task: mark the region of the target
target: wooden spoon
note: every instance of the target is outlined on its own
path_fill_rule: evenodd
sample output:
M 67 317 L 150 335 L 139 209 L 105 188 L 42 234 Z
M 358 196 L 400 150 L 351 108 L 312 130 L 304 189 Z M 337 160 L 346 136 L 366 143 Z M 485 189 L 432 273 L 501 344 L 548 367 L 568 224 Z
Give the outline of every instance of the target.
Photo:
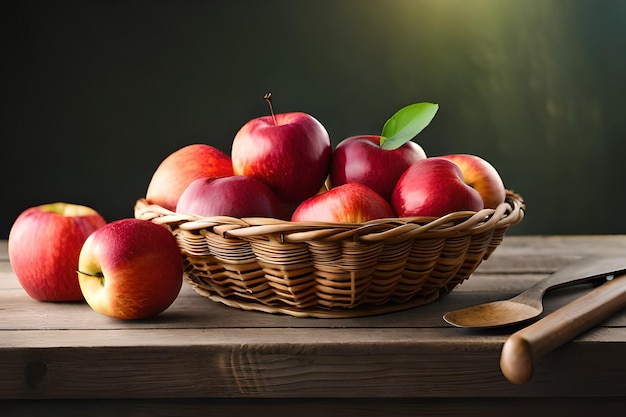
M 492 328 L 521 323 L 538 317 L 543 311 L 543 296 L 549 290 L 575 285 L 592 281 L 626 272 L 626 257 L 594 257 L 581 260 L 562 269 L 535 284 L 520 294 L 510 299 L 491 302 L 465 308 L 446 313 L 442 318 L 450 324 L 459 327 L 484 328 Z
M 500 361 L 500 367 L 503 374 L 509 381 L 515 384 L 522 384 L 528 381 L 532 375 L 535 367 L 544 355 L 572 339 L 576 336 L 598 324 L 614 313 L 626 307 L 626 274 L 612 279 L 577 299 L 569 303 L 527 327 L 511 335 L 503 345 Z

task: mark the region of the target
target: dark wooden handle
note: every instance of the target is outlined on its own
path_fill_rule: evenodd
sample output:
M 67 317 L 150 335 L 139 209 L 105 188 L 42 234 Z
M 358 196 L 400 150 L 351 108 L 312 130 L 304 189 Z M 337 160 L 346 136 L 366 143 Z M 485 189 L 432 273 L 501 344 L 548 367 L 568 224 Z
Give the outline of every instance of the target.
M 531 325 L 511 335 L 504 344 L 501 355 L 500 366 L 503 374 L 511 383 L 522 384 L 528 381 L 532 375 L 535 367 L 544 355 L 577 336 L 626 306 L 626 274 L 613 279 L 548 315 Z

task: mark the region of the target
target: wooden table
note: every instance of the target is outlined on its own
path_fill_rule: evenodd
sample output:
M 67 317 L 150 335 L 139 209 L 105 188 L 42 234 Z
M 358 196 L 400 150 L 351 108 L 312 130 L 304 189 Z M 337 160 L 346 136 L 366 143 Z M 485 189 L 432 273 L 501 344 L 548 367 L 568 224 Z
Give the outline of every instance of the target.
M 490 259 L 484 262 L 472 277 L 440 301 L 408 311 L 357 319 L 308 319 L 237 310 L 203 298 L 185 284 L 179 298 L 165 313 L 150 321 L 122 322 L 97 314 L 84 303 L 44 303 L 31 300 L 19 286 L 8 263 L 6 240 L 0 246 L 0 415 L 61 415 L 65 416 L 182 415 L 252 416 L 297 413 L 298 417 L 342 415 L 374 416 L 391 415 L 457 415 L 470 416 L 586 415 L 626 407 L 626 333 L 626 310 L 621 312 L 543 358 L 528 384 L 513 385 L 502 376 L 499 366 L 500 351 L 507 337 L 518 328 L 480 331 L 450 327 L 441 319 L 445 311 L 514 295 L 560 267 L 591 254 L 622 255 L 626 253 L 626 236 L 508 236 Z M 546 314 L 590 290 L 590 283 L 576 288 L 557 290 L 546 295 Z

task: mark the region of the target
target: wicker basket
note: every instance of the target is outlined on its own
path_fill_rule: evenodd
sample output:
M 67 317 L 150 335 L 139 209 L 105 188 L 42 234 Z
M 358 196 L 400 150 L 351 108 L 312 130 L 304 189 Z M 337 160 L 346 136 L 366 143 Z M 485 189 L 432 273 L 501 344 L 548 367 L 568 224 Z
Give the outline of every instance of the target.
M 495 209 L 486 209 L 479 212 L 457 212 L 438 218 L 404 218 L 382 219 L 359 224 L 306 222 L 301 223 L 262 218 L 202 217 L 178 214 L 140 199 L 135 205 L 135 217 L 168 226 L 176 238 L 184 258 L 187 280 L 199 294 L 232 307 L 303 317 L 357 317 L 406 309 L 429 303 L 448 293 L 471 275 L 484 259 L 488 258 L 502 240 L 508 228 L 523 219 L 525 206 L 521 196 L 508 190 L 506 201 Z

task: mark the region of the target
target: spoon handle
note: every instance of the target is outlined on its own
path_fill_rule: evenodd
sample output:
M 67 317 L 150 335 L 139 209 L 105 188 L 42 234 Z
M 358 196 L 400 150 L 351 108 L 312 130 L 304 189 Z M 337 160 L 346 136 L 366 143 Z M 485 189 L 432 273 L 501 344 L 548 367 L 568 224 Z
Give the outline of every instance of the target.
M 549 290 L 593 281 L 622 271 L 626 271 L 626 259 L 622 257 L 613 258 L 597 257 L 583 259 L 568 266 L 554 273 L 548 277 L 538 282 L 526 290 L 525 292 L 542 294 Z
M 531 325 L 511 335 L 504 344 L 501 354 L 500 365 L 503 375 L 511 382 L 515 384 L 522 384 L 528 381 L 532 375 L 534 368 L 544 355 L 594 326 L 626 306 L 626 275 L 622 275 L 604 283 L 586 294 L 562 307 Z

